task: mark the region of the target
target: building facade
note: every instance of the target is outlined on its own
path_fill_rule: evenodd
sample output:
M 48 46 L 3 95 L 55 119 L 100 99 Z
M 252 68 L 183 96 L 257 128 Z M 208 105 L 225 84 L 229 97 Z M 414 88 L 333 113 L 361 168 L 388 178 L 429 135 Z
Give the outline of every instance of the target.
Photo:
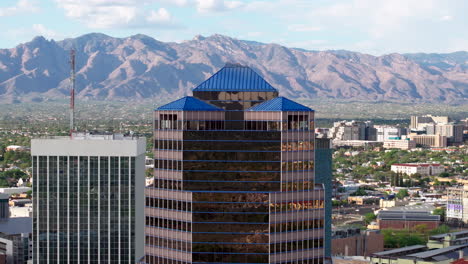
M 350 228 L 346 229 L 341 229 L 333 230 L 332 235 L 332 256 L 364 256 L 366 257 L 374 253 L 384 251 L 384 242 L 383 235 L 377 230 L 362 230 L 358 228 Z
M 404 128 L 392 126 L 381 125 L 377 125 L 373 127 L 376 129 L 376 141 L 384 142 L 385 141 L 399 139 L 404 135 L 406 135 L 406 129 Z
M 444 168 L 441 164 L 421 163 L 405 163 L 403 164 L 395 164 L 391 165 L 391 171 L 392 171 L 396 173 L 401 173 L 409 175 L 412 175 L 417 173 L 422 175 L 431 176 L 438 175 L 446 170 Z
M 325 263 L 324 241 L 325 195 L 323 185 L 316 183 L 314 173 L 314 110 L 282 97 L 278 97 L 278 92 L 250 68 L 239 65 L 227 65 L 193 90 L 193 97 L 185 97 L 156 109 L 154 115 L 155 176 L 153 186 L 146 187 L 146 255 L 144 263 L 296 263 Z
M 463 137 L 464 125 L 462 124 L 458 124 L 450 123 L 448 124 L 444 124 L 436 125 L 435 128 L 435 134 L 437 134 L 443 136 L 447 138 L 447 145 L 459 145 L 463 143 Z
M 144 237 L 143 233 L 144 217 L 144 157 L 146 142 L 144 138 L 121 137 L 114 135 L 93 136 L 89 135 L 76 135 L 71 139 L 67 137 L 48 139 L 32 139 L 33 191 L 33 263 L 135 263 L 141 259 L 144 254 Z
M 332 198 L 333 194 L 332 177 L 332 160 L 333 150 L 331 144 L 331 140 L 324 138 L 316 138 L 315 147 L 315 179 L 316 183 L 323 184 L 325 189 L 325 223 L 324 225 L 325 233 L 324 243 L 325 251 L 326 260 L 331 259 L 332 252 L 331 254 L 332 246 L 331 242 L 332 232 L 331 226 L 332 220 Z
M 468 223 L 468 185 L 466 184 L 461 187 L 455 187 L 447 188 L 447 199 L 446 216 L 448 220 L 452 219 L 456 219 L 465 223 Z
M 424 135 L 410 134 L 409 137 L 411 140 L 415 141 L 417 146 L 428 147 L 447 147 L 447 137 L 440 135 Z
M 372 122 L 370 121 L 356 121 L 345 121 L 335 122 L 333 126 L 328 133 L 328 137 L 334 140 L 342 141 L 357 140 L 363 140 L 376 141 L 377 137 L 377 132 Z
M 413 140 L 407 139 L 404 139 L 400 140 L 390 140 L 384 141 L 383 146 L 386 149 L 394 149 L 409 150 L 415 148 L 416 148 L 416 142 Z

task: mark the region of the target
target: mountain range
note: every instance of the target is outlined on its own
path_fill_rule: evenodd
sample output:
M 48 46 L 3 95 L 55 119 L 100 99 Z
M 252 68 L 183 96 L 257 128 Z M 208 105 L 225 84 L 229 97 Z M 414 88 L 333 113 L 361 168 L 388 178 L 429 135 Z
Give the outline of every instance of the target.
M 41 36 L 10 49 L 0 49 L 0 102 L 6 103 L 36 101 L 64 98 L 69 95 L 70 83 L 69 49 L 76 49 L 76 75 L 77 97 L 83 99 L 112 100 L 170 99 L 191 94 L 191 90 L 222 67 L 228 62 L 250 66 L 285 96 L 295 99 L 307 100 L 325 98 L 345 100 L 466 104 L 468 96 L 468 52 L 464 51 L 445 54 L 400 54 L 396 53 L 378 56 L 342 50 L 314 51 L 286 47 L 279 45 L 240 40 L 221 35 L 197 36 L 190 40 L 179 43 L 159 41 L 146 35 L 136 35 L 124 38 L 117 38 L 98 33 L 92 33 L 75 38 L 70 38 L 59 41 L 47 40 Z

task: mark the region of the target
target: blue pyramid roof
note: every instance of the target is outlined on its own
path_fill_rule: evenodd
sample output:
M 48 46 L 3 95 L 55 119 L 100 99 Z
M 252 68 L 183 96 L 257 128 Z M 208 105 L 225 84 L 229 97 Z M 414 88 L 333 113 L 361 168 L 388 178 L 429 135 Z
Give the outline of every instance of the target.
M 187 96 L 182 98 L 162 106 L 159 107 L 155 110 L 162 110 L 183 111 L 223 111 L 223 109 L 222 109 L 191 96 Z
M 250 108 L 245 111 L 315 111 L 310 108 L 298 103 L 284 97 L 276 97 L 276 98 L 269 100 L 257 105 Z
M 262 77 L 249 67 L 236 64 L 227 64 L 225 66 L 209 78 L 194 89 L 193 91 L 252 91 L 273 92 L 278 91 L 262 78 Z

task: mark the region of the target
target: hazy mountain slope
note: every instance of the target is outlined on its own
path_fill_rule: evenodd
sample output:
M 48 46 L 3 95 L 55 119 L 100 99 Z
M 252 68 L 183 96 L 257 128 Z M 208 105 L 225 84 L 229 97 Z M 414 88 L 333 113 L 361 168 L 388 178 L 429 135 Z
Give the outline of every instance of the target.
M 12 49 L 0 49 L 0 101 L 27 101 L 68 96 L 69 82 L 68 52 L 73 46 L 77 53 L 77 77 L 78 97 L 87 98 L 117 100 L 142 99 L 156 97 L 174 97 L 190 94 L 190 90 L 228 62 L 235 62 L 251 66 L 284 95 L 289 97 L 307 99 L 320 97 L 359 100 L 375 100 L 429 102 L 466 103 L 468 95 L 468 52 L 459 52 L 448 54 L 391 54 L 378 57 L 349 51 L 325 51 L 321 52 L 292 49 L 275 44 L 264 44 L 256 42 L 239 40 L 220 35 L 205 37 L 197 36 L 192 40 L 181 43 L 164 43 L 144 35 L 137 35 L 126 38 L 115 38 L 100 34 L 94 33 L 75 38 L 56 42 L 37 37 L 30 42 L 19 45 Z

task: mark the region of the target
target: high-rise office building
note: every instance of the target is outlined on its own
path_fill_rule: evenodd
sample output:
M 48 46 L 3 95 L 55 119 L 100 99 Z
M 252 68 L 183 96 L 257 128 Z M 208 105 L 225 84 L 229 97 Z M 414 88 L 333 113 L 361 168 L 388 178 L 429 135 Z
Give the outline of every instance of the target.
M 146 142 L 144 138 L 136 138 L 113 135 L 74 135 L 73 139 L 66 137 L 59 137 L 51 139 L 32 139 L 33 187 L 33 263 L 136 263 L 144 254 L 144 173 L 144 157 Z
M 146 188 L 146 242 L 144 263 L 173 264 L 200 263 L 325 263 L 324 240 L 324 199 L 325 195 L 323 184 L 315 182 L 314 163 L 314 110 L 283 97 L 278 97 L 278 91 L 251 69 L 240 65 L 227 65 L 193 90 L 193 97 L 188 96 L 157 108 L 154 114 L 154 138 L 155 172 L 154 185 Z
M 331 260 L 332 250 L 332 232 L 331 228 L 332 218 L 332 188 L 333 190 L 332 181 L 332 161 L 333 151 L 332 147 L 331 140 L 326 138 L 316 138 L 315 149 L 315 178 L 316 182 L 324 185 L 325 191 L 325 222 L 324 226 L 325 236 L 324 242 L 325 254 L 327 260 Z

